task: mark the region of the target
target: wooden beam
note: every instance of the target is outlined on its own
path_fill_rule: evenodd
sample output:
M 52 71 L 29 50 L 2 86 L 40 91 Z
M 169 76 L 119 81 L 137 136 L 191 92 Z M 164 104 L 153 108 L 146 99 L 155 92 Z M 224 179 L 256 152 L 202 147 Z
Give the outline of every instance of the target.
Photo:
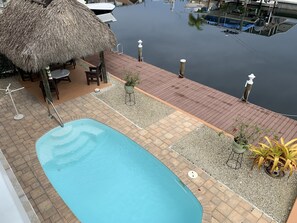
M 45 92 L 46 97 L 52 102 L 53 102 L 52 96 L 49 84 L 48 79 L 47 73 L 45 69 L 42 69 L 40 73 L 41 73 L 41 77 L 42 79 Z
M 104 51 L 101 51 L 99 54 L 100 60 L 102 65 L 102 69 L 103 81 L 104 83 L 108 83 L 106 68 L 105 63 L 104 55 Z

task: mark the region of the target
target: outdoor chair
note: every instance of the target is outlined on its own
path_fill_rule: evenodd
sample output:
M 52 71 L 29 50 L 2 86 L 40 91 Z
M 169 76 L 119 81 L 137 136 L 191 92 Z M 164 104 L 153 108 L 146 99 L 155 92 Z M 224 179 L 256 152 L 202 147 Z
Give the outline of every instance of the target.
M 18 69 L 19 72 L 23 82 L 24 81 L 31 80 L 29 81 L 33 82 L 39 79 L 39 72 L 35 73 L 31 72 L 26 72 L 20 69 Z
M 73 66 L 74 70 L 76 66 L 76 60 L 74 59 L 70 59 L 72 60 L 67 61 L 64 63 L 56 63 L 50 64 L 50 70 L 63 69 L 65 69 L 69 67 L 69 66 Z
M 73 66 L 75 70 L 76 64 L 76 63 L 75 59 L 70 59 L 72 60 L 67 61 L 63 64 L 63 68 L 66 69 L 66 66 L 70 65 L 74 65 Z
M 96 67 L 89 67 L 89 71 L 85 71 L 86 74 L 87 84 L 90 85 L 90 82 L 97 82 L 98 87 L 100 84 L 100 79 L 101 81 L 103 80 L 102 69 L 102 64 L 101 64 Z

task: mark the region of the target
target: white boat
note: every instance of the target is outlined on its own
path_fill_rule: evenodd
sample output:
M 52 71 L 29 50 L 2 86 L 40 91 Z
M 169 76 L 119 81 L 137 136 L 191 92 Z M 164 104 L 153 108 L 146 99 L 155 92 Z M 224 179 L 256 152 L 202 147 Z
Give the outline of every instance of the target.
M 117 21 L 115 17 L 110 13 L 106 13 L 104 14 L 100 14 L 96 16 L 99 18 L 100 22 L 101 21 L 105 23 L 117 22 L 115 21 Z
M 114 4 L 110 3 L 90 3 L 85 5 L 90 9 L 97 15 L 108 13 L 110 13 L 114 10 L 115 6 Z
M 87 6 L 90 9 L 97 15 L 106 14 L 106 13 L 110 13 L 114 10 L 115 6 L 114 4 L 110 3 L 90 3 L 86 4 L 84 0 L 76 0 L 83 4 Z

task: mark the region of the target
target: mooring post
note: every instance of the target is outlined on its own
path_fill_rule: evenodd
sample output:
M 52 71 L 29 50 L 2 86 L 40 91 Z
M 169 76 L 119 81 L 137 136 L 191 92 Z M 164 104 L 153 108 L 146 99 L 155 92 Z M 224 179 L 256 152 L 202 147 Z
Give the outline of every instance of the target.
M 138 60 L 139 62 L 143 61 L 142 50 L 142 46 L 143 48 L 142 43 L 142 42 L 140 39 L 138 42 Z
M 185 67 L 186 59 L 181 59 L 180 61 L 180 65 L 179 78 L 183 78 L 185 73 Z
M 253 82 L 253 80 L 256 76 L 252 73 L 249 75 L 248 76 L 249 80 L 246 81 L 245 88 L 243 95 L 241 98 L 242 101 L 247 102 L 248 100 L 249 95 L 252 88 Z

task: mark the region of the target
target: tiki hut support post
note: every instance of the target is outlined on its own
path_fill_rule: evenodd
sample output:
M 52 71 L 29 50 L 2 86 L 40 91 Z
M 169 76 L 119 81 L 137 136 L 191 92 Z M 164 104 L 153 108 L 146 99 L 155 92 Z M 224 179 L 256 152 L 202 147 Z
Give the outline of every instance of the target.
M 41 77 L 42 79 L 45 92 L 46 97 L 52 102 L 53 102 L 52 96 L 51 93 L 49 84 L 48 79 L 47 73 L 45 69 L 42 69 L 40 73 L 41 73 Z
M 104 51 L 101 51 L 99 54 L 100 60 L 102 64 L 102 68 L 103 80 L 104 83 L 108 83 L 106 68 L 105 63 L 104 55 Z

